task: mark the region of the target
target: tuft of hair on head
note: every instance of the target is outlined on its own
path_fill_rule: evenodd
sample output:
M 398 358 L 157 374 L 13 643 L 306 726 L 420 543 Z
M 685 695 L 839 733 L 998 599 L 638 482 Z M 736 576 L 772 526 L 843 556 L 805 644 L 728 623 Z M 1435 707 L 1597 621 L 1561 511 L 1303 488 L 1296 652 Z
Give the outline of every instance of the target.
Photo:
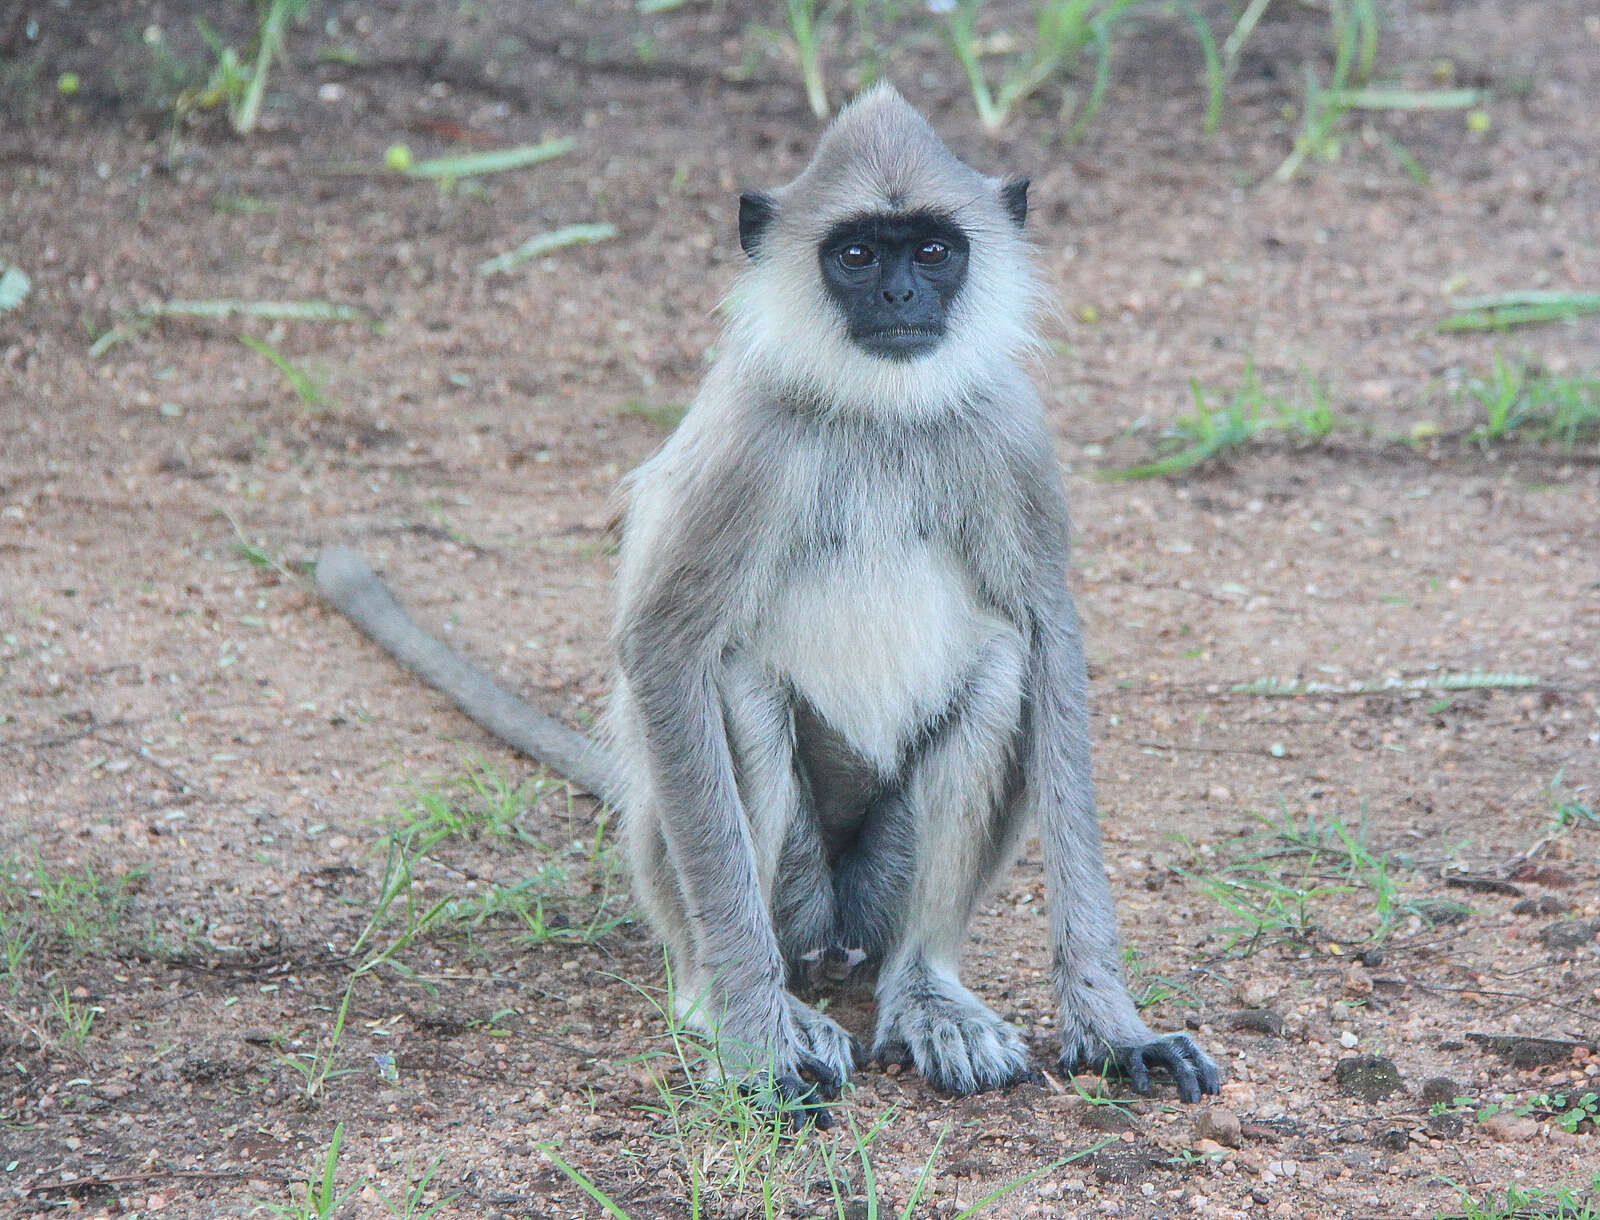
M 1025 236 L 1028 180 L 987 177 L 955 156 L 919 112 L 888 82 L 875 85 L 840 110 L 820 139 L 810 162 L 795 180 L 775 190 L 745 193 L 740 200 L 739 237 L 750 261 L 729 299 L 731 354 L 745 373 L 779 392 L 802 396 L 827 412 L 926 418 L 960 408 L 995 380 L 1013 375 L 1016 364 L 1038 346 L 1032 323 L 1042 297 Z M 864 352 L 850 340 L 844 320 L 826 294 L 818 268 L 817 247 L 829 231 L 846 219 L 931 211 L 958 225 L 970 243 L 966 280 L 947 320 L 946 336 L 931 353 L 908 360 L 891 360 Z

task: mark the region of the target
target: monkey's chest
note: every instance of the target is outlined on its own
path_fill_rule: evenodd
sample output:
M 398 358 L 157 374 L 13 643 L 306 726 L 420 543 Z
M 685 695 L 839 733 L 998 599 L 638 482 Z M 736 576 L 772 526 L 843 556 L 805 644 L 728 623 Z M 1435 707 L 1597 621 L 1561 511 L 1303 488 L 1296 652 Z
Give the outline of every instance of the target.
M 848 551 L 799 567 L 785 583 L 755 631 L 754 650 L 770 673 L 787 682 L 835 732 L 882 774 L 891 774 L 909 738 L 947 709 L 975 659 L 981 639 L 993 620 L 981 603 L 972 582 L 954 556 L 935 544 L 919 542 L 896 548 Z

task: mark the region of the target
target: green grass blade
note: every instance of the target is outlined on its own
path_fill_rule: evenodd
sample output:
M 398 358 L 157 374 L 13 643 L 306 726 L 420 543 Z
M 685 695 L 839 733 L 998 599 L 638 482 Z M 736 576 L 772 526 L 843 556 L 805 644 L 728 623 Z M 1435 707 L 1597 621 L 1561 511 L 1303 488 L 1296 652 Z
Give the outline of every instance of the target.
M 1222 446 L 1209 439 L 1149 463 L 1097 472 L 1097 478 L 1111 482 L 1135 481 L 1176 474 L 1201 464 L 1219 452 Z
M 1092 28 L 1093 39 L 1097 47 L 1095 75 L 1088 98 L 1066 133 L 1066 139 L 1070 142 L 1079 139 L 1087 126 L 1101 107 L 1108 87 L 1110 78 L 1112 43 L 1107 27 L 1097 21 Z
M 901 1216 L 901 1220 L 912 1220 L 916 1213 L 916 1209 L 924 1194 L 938 1154 L 951 1128 L 947 1122 L 942 1126 L 933 1148 L 915 1183 Z
M 1559 305 L 1600 310 L 1600 292 L 1588 292 L 1553 290 L 1518 290 L 1503 293 L 1456 299 L 1452 301 L 1452 307 L 1459 310 L 1493 309 L 1518 306 Z
M 139 307 L 138 314 L 144 317 L 185 317 L 223 319 L 237 315 L 270 320 L 336 322 L 368 320 L 366 313 L 355 307 L 335 304 L 321 300 L 289 301 L 255 301 L 217 298 L 213 299 L 165 301 Z
M 1231 77 L 1236 67 L 1243 50 L 1268 4 L 1268 0 L 1250 0 L 1226 39 L 1222 49 L 1224 77 Z
M 272 345 L 243 331 L 238 337 L 241 343 L 267 360 L 277 369 L 304 404 L 311 407 L 324 407 L 329 405 L 327 398 L 320 392 L 305 373 L 296 367 Z
M 1493 295 L 1458 299 L 1450 303 L 1457 312 L 1440 321 L 1437 329 L 1443 332 L 1497 330 L 1517 325 L 1569 320 L 1600 311 L 1600 293 L 1568 291 L 1522 290 Z
M 1090 1147 L 1058 1159 L 992 1191 L 956 1215 L 952 1220 L 970 1220 L 988 1206 L 1016 1190 L 1069 1163 L 1090 1155 L 1116 1141 L 1115 1136 L 1104 1139 Z
M 1330 94 L 1332 104 L 1348 109 L 1389 110 L 1436 110 L 1468 108 L 1479 104 L 1484 98 L 1483 90 L 1472 89 L 1440 90 L 1412 90 L 1392 88 L 1364 88 L 1336 91 Z
M 580 1171 L 571 1166 L 557 1154 L 553 1145 L 539 1145 L 539 1151 L 545 1156 L 567 1177 L 604 1208 L 606 1212 L 616 1220 L 631 1220 L 627 1213 L 620 1208 L 609 1196 Z
M 1415 678 L 1394 677 L 1356 680 L 1345 682 L 1302 681 L 1276 677 L 1265 677 L 1231 686 L 1229 692 L 1266 697 L 1291 697 L 1305 695 L 1364 695 L 1396 691 L 1440 691 L 1494 689 L 1519 689 L 1543 685 L 1544 680 L 1538 675 L 1507 672 L 1472 671 L 1463 673 L 1449 672 Z
M 477 272 L 481 277 L 508 272 L 523 263 L 550 252 L 576 245 L 594 243 L 614 238 L 618 231 L 615 225 L 607 223 L 575 224 L 533 236 L 514 249 L 486 259 L 477 266 Z
M 406 176 L 426 179 L 451 180 L 512 170 L 554 158 L 570 152 L 576 143 L 572 138 L 561 138 L 534 145 L 435 158 L 415 163 L 402 171 Z
M 1208 102 L 1204 128 L 1205 133 L 1210 135 L 1215 133 L 1220 119 L 1226 75 L 1223 59 L 1210 26 L 1192 0 L 1180 0 L 1179 10 L 1190 24 L 1201 47 L 1204 59 L 1208 92 Z
M 1458 312 L 1443 319 L 1436 328 L 1442 332 L 1499 330 L 1518 325 L 1570 320 L 1585 315 L 1600 312 L 1600 293 L 1548 293 L 1520 292 L 1493 297 L 1473 298 L 1452 303 Z

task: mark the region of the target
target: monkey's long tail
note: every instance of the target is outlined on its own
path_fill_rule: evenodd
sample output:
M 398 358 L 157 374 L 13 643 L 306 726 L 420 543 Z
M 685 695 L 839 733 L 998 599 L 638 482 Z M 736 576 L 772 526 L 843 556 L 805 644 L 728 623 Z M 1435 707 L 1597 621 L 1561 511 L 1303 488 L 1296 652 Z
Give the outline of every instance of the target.
M 345 545 L 327 546 L 317 559 L 315 581 L 323 597 L 408 670 L 450 699 L 467 716 L 503 742 L 607 803 L 615 803 L 619 787 L 615 763 L 603 746 L 542 713 L 504 689 L 412 621 L 359 551 Z

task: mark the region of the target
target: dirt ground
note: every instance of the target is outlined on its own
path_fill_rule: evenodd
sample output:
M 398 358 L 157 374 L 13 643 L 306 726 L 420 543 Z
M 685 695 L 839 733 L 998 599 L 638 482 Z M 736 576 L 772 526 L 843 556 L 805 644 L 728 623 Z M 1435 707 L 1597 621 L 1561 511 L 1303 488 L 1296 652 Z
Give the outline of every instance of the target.
M 741 1163 L 781 1184 L 779 1216 L 898 1215 L 932 1158 L 921 1216 L 953 1216 L 998 1187 L 1088 1148 L 981 1210 L 988 1216 L 1412 1217 L 1461 1212 L 1459 1190 L 1586 1187 L 1600 1162 L 1594 1121 L 1562 1120 L 1600 1066 L 1600 801 L 1600 466 L 1595 449 L 1464 443 L 1473 408 L 1456 389 L 1502 356 L 1570 375 L 1600 365 L 1600 320 L 1489 334 L 1438 334 L 1451 296 L 1526 288 L 1600 289 L 1600 8 L 1586 0 L 1420 0 L 1383 6 L 1382 80 L 1490 85 L 1487 131 L 1454 112 L 1373 114 L 1348 126 L 1339 156 L 1276 185 L 1306 60 L 1325 66 L 1324 14 L 1295 5 L 1263 23 L 1207 139 L 1199 56 L 1182 20 L 1153 16 L 1121 52 L 1103 111 L 1074 144 L 1049 93 L 988 142 L 943 51 L 915 41 L 897 50 L 892 73 L 958 151 L 989 171 L 1032 174 L 1032 232 L 1057 311 L 1038 370 L 1075 506 L 1074 585 L 1085 619 L 1107 856 L 1133 979 L 1153 1026 L 1193 1029 L 1224 1066 L 1223 1096 L 1200 1108 L 1084 1078 L 949 1101 L 908 1075 L 863 1068 L 838 1113 L 874 1136 L 869 1189 L 846 1127 L 754 1152 L 711 1121 L 678 1138 L 661 1090 L 697 1121 L 662 1034 L 660 951 L 628 909 L 592 804 L 549 785 L 412 856 L 411 888 L 382 887 L 393 827 L 472 820 L 458 776 L 534 776 L 320 604 L 302 574 L 323 543 L 360 544 L 424 622 L 535 702 L 583 726 L 605 698 L 612 485 L 658 443 L 717 345 L 717 304 L 738 266 L 735 191 L 790 179 L 817 135 L 794 74 L 751 26 L 774 15 L 746 0 L 640 16 L 629 3 L 328 3 L 291 36 L 258 132 L 241 140 L 215 118 L 175 128 L 148 100 L 158 82 L 146 26 L 195 56 L 194 3 L 23 3 L 38 27 L 6 36 L 0 252 L 33 277 L 33 294 L 0 325 L 0 929 L 0 1212 L 215 1217 L 289 1203 L 344 1124 L 336 1181 L 356 1189 L 341 1214 L 382 1216 L 436 1160 L 413 1214 L 532 1217 L 602 1214 L 541 1150 L 551 1145 L 632 1217 L 686 1217 L 698 1181 L 705 1215 L 761 1215 L 760 1185 L 732 1180 Z M 1327 387 L 1339 428 L 1320 444 L 1267 443 L 1178 478 L 1110 483 L 1097 473 L 1147 456 L 1159 425 L 1187 409 L 1190 377 L 1225 391 L 1247 363 L 1290 398 L 1308 373 Z M 965 978 L 1052 1060 L 1042 880 L 1032 845 L 977 922 Z M 153 302 L 215 298 L 335 301 L 371 322 L 161 319 L 92 358 L 90 341 Z M 568 156 L 444 188 L 378 169 L 396 141 L 422 157 L 568 136 Z M 1269 676 L 1342 684 L 1478 671 L 1529 678 L 1514 688 L 1265 696 L 1231 689 Z M 601 220 L 620 234 L 488 278 L 476 264 L 546 229 Z M 278 351 L 316 387 L 308 403 L 240 330 Z M 405 919 L 453 897 L 448 919 L 408 941 Z M 841 1019 L 866 1033 L 871 1005 L 847 998 Z M 1427 185 L 1403 172 L 1391 138 L 1427 169 Z M 239 43 L 244 6 L 211 18 Z M 1254 903 L 1247 920 L 1217 901 L 1217 890 Z

